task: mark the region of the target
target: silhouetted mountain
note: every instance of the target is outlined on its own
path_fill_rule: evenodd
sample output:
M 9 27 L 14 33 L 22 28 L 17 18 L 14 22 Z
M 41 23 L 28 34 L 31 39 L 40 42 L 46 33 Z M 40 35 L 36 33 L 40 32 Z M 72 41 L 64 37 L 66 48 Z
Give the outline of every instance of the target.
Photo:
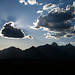
M 70 74 L 72 75 L 73 71 L 74 73 L 75 71 L 73 68 L 75 68 L 75 46 L 73 46 L 70 44 L 68 44 L 64 46 L 58 46 L 57 43 L 54 42 L 52 45 L 47 44 L 45 45 L 36 47 L 32 46 L 31 48 L 24 50 L 18 49 L 20 48 L 10 47 L 1 51 L 0 52 L 0 59 L 6 59 L 4 60 L 0 60 L 0 68 L 1 68 L 0 72 L 2 72 L 2 74 L 7 72 L 7 73 L 11 72 L 11 74 L 13 73 L 14 75 L 16 71 L 16 74 L 21 74 L 19 73 L 23 74 L 22 73 L 27 75 L 32 74 L 41 75 L 46 73 L 46 75 L 52 74 L 53 75 L 63 75 L 61 74 L 65 75 Z M 9 59 L 11 60 L 6 60 Z M 18 59 L 20 60 L 17 60 Z M 36 60 L 33 60 L 34 59 Z
M 70 44 L 70 43 L 65 46 L 58 46 L 57 43 L 53 42 L 52 45 L 47 44 L 43 46 L 36 47 L 32 46 L 31 48 L 24 50 L 22 50 L 18 48 L 12 47 L 5 49 L 1 51 L 0 52 L 0 59 L 48 59 L 52 58 L 63 59 L 71 59 L 75 58 L 75 47 Z
M 8 47 L 10 48 L 5 49 L 0 52 L 0 58 L 3 59 L 7 59 L 5 58 L 10 59 L 13 58 L 11 59 L 21 58 L 22 52 L 22 50 L 18 48 L 12 47 Z
M 57 47 L 58 46 L 56 42 L 53 42 L 52 45 L 53 46 Z
M 70 43 L 65 46 L 69 47 L 73 47 L 73 45 L 71 45 Z

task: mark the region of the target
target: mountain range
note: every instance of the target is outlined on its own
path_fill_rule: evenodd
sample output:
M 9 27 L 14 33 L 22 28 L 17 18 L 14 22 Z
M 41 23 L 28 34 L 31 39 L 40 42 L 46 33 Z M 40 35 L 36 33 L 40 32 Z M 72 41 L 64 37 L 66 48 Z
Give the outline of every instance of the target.
M 75 46 L 71 45 L 70 43 L 64 46 L 62 46 L 56 45 L 58 44 L 54 42 L 50 45 L 48 44 L 41 46 L 36 47 L 32 46 L 31 48 L 24 50 L 18 49 L 20 48 L 13 47 L 13 46 L 6 49 L 0 50 L 0 59 L 75 59 Z

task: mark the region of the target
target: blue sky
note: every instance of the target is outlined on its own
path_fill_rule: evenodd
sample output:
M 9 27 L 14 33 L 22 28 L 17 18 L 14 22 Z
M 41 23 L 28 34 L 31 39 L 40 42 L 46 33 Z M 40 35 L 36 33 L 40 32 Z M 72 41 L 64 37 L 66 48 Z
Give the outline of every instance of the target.
M 18 47 L 22 49 L 26 49 L 32 46 L 37 46 L 46 44 L 50 44 L 55 41 L 56 42 L 60 45 L 66 44 L 70 42 L 71 44 L 75 45 L 75 38 L 74 34 L 75 35 L 74 31 L 75 19 L 74 8 L 75 8 L 73 4 L 75 0 L 0 0 L 0 34 L 1 32 L 0 41 L 0 49 L 2 49 L 12 46 Z M 4 30 L 3 35 L 2 33 L 3 29 L 4 29 L 6 29 L 2 27 L 4 27 L 4 23 L 6 27 L 8 23 L 9 24 L 10 26 L 9 30 L 10 30 L 11 27 L 13 32 L 6 31 Z M 20 28 L 20 33 L 21 33 L 25 32 L 24 33 L 25 36 L 22 38 L 18 37 L 14 38 L 16 37 L 13 35 L 18 33 L 18 31 Z M 11 23 L 9 22 L 14 23 L 14 27 L 13 28 L 12 27 L 9 23 Z M 66 18 L 65 15 L 63 18 L 62 13 L 65 13 L 66 14 Z M 57 14 L 58 16 L 57 18 L 55 17 Z M 11 36 L 11 35 L 13 33 L 11 32 L 15 33 Z M 10 37 L 7 35 L 10 34 Z M 16 30 L 17 28 L 17 32 L 15 32 Z M 58 21 L 62 20 L 61 21 L 61 22 Z M 15 30 L 15 31 L 13 30 L 14 28 Z M 58 15 L 60 15 L 61 13 L 61 16 Z M 24 32 L 21 32 L 22 31 Z

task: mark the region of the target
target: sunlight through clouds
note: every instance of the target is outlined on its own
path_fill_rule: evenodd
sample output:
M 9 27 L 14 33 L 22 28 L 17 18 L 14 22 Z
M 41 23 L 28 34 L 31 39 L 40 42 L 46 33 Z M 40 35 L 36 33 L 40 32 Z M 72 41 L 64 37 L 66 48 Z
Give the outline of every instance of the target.
M 49 10 L 48 14 L 44 15 L 43 14 L 38 17 L 36 22 L 33 22 L 34 26 L 30 26 L 30 28 L 35 29 L 41 29 L 41 28 L 45 31 L 44 29 L 47 28 L 47 31 L 50 32 L 54 32 L 54 34 L 49 34 L 51 33 L 46 34 L 46 38 L 49 38 L 47 39 L 51 38 L 50 39 L 53 38 L 57 39 L 62 37 L 67 38 L 72 38 L 75 34 L 75 29 L 74 25 L 72 26 L 71 24 L 74 20 L 75 22 L 75 13 L 74 15 L 75 9 L 74 3 L 73 1 L 73 5 L 68 5 L 67 4 L 66 9 L 58 7 L 57 6 L 57 5 L 51 3 L 49 4 L 44 5 L 43 10 L 48 10 L 49 8 L 50 12 Z M 51 10 L 52 8 L 54 10 Z
M 24 32 L 24 31 L 14 26 L 15 23 L 11 21 L 9 22 L 4 24 L 3 27 L 0 32 L 0 36 L 10 39 L 25 39 L 26 38 L 33 39 L 33 37 L 29 35 L 27 37 Z

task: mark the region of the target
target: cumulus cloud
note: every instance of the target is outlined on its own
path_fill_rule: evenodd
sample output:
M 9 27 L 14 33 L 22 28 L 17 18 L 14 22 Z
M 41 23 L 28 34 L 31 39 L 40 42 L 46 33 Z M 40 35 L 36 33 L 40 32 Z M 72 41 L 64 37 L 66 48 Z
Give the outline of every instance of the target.
M 43 10 L 38 10 L 37 13 L 42 14 Z
M 7 24 L 6 22 L 0 32 L 0 35 L 7 38 L 26 38 L 33 39 L 32 36 L 27 35 L 29 36 L 25 36 L 24 32 L 20 29 L 19 29 L 14 26 L 14 22 L 8 22 Z
M 63 37 L 66 38 L 72 38 L 73 34 L 68 33 L 70 34 L 62 32 L 60 34 L 59 32 L 57 33 L 49 34 L 51 33 L 43 34 L 46 35 L 47 40 L 48 39 L 53 39 L 51 38 L 55 39 L 59 39 Z
M 58 5 L 50 3 L 48 4 L 47 4 L 43 6 L 43 10 L 46 10 L 51 9 L 57 6 Z
M 45 5 L 43 8 L 43 10 L 51 9 L 51 8 L 55 7 L 57 8 L 52 9 L 54 10 L 50 10 L 50 11 L 48 14 L 44 15 L 40 15 L 37 19 L 37 21 L 33 23 L 35 25 L 30 27 L 34 29 L 39 29 L 43 28 L 44 30 L 47 29 L 45 30 L 51 32 L 54 34 L 47 34 L 46 38 L 54 38 L 67 37 L 71 37 L 75 35 L 75 26 L 70 24 L 73 22 L 71 21 L 75 21 L 75 8 L 74 4 L 72 5 L 67 5 L 66 9 L 57 7 L 55 6 L 57 5 L 53 4 L 50 3 L 50 4 Z
M 52 34 L 48 33 L 46 34 L 45 34 L 47 39 L 53 39 L 51 38 L 56 39 L 58 39 L 63 37 L 64 35 L 66 38 L 65 34 L 66 36 L 66 33 L 54 33 Z
M 42 11 L 41 9 L 42 13 L 44 10 L 48 11 L 48 13 L 52 12 L 53 11 L 57 11 L 55 12 L 60 11 L 59 5 L 62 5 L 64 3 L 59 3 L 58 5 L 50 3 L 48 4 L 46 4 L 44 5 Z M 43 5 L 43 3 L 38 4 L 41 5 Z M 61 11 L 63 10 L 62 8 Z
M 39 3 L 35 0 L 26 0 L 28 1 L 23 0 L 19 0 L 20 3 L 24 3 L 26 5 L 31 4 L 29 5 L 34 5 Z
M 27 2 L 31 5 L 38 4 L 36 0 L 28 0 Z

